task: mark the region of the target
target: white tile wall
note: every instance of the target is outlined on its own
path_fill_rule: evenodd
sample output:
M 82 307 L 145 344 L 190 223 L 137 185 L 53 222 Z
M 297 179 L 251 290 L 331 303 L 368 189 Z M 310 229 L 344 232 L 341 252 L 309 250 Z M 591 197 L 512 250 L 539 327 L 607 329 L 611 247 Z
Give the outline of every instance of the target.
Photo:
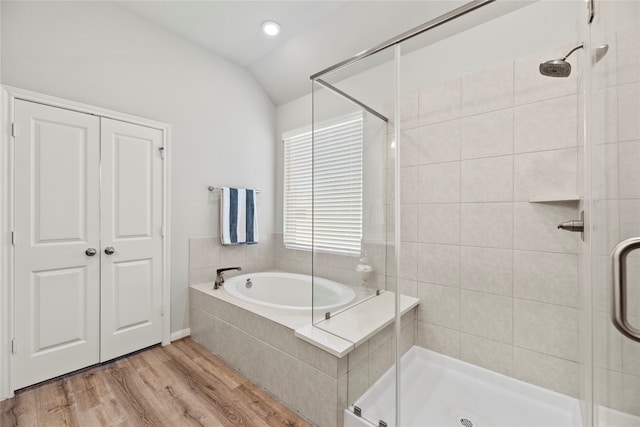
M 573 147 L 577 146 L 577 95 L 571 95 L 516 107 L 514 113 L 514 152 L 519 153 Z
M 418 241 L 418 205 L 414 204 L 404 204 L 401 208 L 401 235 L 403 240 L 408 242 L 412 242 Z
M 461 331 L 474 335 L 509 344 L 513 343 L 513 298 L 480 292 L 461 290 Z
M 461 249 L 461 287 L 465 289 L 479 291 L 494 294 L 509 296 L 513 295 L 513 265 L 513 250 L 475 247 L 469 247 L 463 246 Z
M 401 279 L 415 280 L 417 279 L 418 261 L 418 244 L 414 242 L 401 242 L 401 251 L 402 257 L 400 260 L 400 270 L 399 275 Z
M 416 158 L 418 164 L 428 164 L 455 161 L 460 159 L 461 128 L 459 120 L 449 121 L 421 127 L 417 130 L 418 132 L 419 149 Z
M 618 183 L 619 191 L 618 197 L 624 199 L 636 199 L 640 198 L 640 141 L 628 141 L 617 144 L 618 156 L 618 172 L 621 178 Z
M 578 156 L 576 148 L 537 152 L 516 155 L 514 159 L 514 168 L 515 172 L 514 183 L 514 200 L 519 201 L 528 201 L 534 198 L 569 195 L 577 195 L 577 170 Z
M 417 211 L 416 222 L 418 224 L 418 241 L 425 243 L 458 244 L 460 240 L 460 204 L 420 204 Z M 405 239 L 404 234 L 402 238 Z
M 513 200 L 513 156 L 502 156 L 462 161 L 461 176 L 461 202 L 503 202 Z
M 537 352 L 527 350 L 519 347 L 514 347 L 514 377 L 525 381 L 569 395 L 577 396 L 578 392 L 578 363 Z
M 418 244 L 418 273 L 417 278 L 419 282 L 424 282 L 454 286 L 458 286 L 460 274 L 460 246 L 454 245 Z
M 462 116 L 469 116 L 486 112 L 505 109 L 513 106 L 513 83 L 514 67 L 513 62 L 509 62 L 494 67 L 479 71 L 473 74 L 462 77 L 462 95 L 461 108 Z
M 578 299 L 577 271 L 578 259 L 577 254 L 569 254 L 542 252 L 514 251 L 514 297 L 572 307 L 576 307 Z
M 500 248 L 513 248 L 513 243 L 514 215 L 512 203 L 467 203 L 461 205 L 461 244 L 469 246 L 476 246 Z
M 461 113 L 461 79 L 454 79 L 422 89 L 419 94 L 419 102 L 420 124 L 424 126 L 430 124 L 459 118 Z
M 463 333 L 461 336 L 461 351 L 460 358 L 467 362 L 508 375 L 513 375 L 513 346 L 472 335 Z
M 456 287 L 445 286 L 427 283 L 420 283 L 418 293 L 421 303 L 418 307 L 418 317 L 420 321 L 447 327 L 453 329 L 459 329 L 460 325 L 460 290 Z
M 463 118 L 460 123 L 461 131 L 461 155 L 462 159 L 471 159 L 512 154 L 513 152 L 513 108 L 504 110 L 481 114 Z
M 407 168 L 402 168 L 400 176 L 401 196 L 401 203 L 408 204 L 417 203 L 419 199 L 420 195 L 418 183 L 418 175 L 419 167 L 405 167 Z M 392 191 L 388 191 L 387 194 L 392 193 Z M 391 185 L 394 181 L 391 178 Z M 389 202 L 393 204 L 393 199 Z M 390 189 L 395 187 L 390 187 L 386 186 Z
M 419 106 L 418 101 L 419 97 L 419 93 L 417 91 L 404 94 L 401 98 L 400 108 L 401 120 L 401 129 L 409 129 L 418 126 L 419 122 Z
M 577 310 L 574 308 L 536 302 L 527 300 L 515 299 L 513 315 L 514 329 L 514 344 L 519 347 L 527 349 L 573 361 L 577 361 L 578 352 L 577 335 Z
M 414 166 L 420 164 L 420 159 L 423 155 L 424 148 L 421 140 L 420 139 L 420 131 L 417 127 L 412 129 L 404 130 L 402 132 L 401 138 L 403 142 L 402 145 L 402 149 L 400 153 L 401 159 L 401 163 L 406 166 Z
M 424 322 L 418 321 L 418 328 L 417 343 L 419 345 L 450 356 L 460 358 L 460 331 Z
M 618 86 L 618 108 L 617 112 L 618 118 L 618 133 L 619 141 L 627 141 L 640 139 L 640 120 L 637 119 L 640 117 L 640 83 L 625 84 L 627 85 Z
M 411 177 L 411 188 L 403 190 L 403 215 L 401 229 L 403 242 L 415 242 L 414 231 L 417 227 L 416 277 L 406 281 L 409 292 L 415 291 L 421 300 L 418 316 L 418 344 L 449 355 L 568 394 L 577 395 L 577 261 L 578 235 L 557 230 L 558 223 L 577 217 L 577 203 L 530 203 L 529 198 L 576 196 L 577 190 L 578 103 L 576 74 L 568 79 L 551 79 L 539 76 L 539 61 L 560 55 L 573 46 L 566 45 L 419 90 L 419 126 L 412 128 L 406 141 L 408 156 L 401 164 L 403 176 Z M 602 92 L 617 109 L 618 91 Z M 611 139 L 617 125 L 615 115 L 608 120 L 614 124 L 603 136 Z M 606 161 L 617 162 L 617 153 L 613 152 Z M 626 221 L 631 229 L 636 223 L 630 215 Z
M 637 54 L 640 52 L 640 36 L 637 31 L 626 29 L 617 33 L 617 82 L 620 85 L 636 82 L 640 80 L 640 55 Z
M 592 126 L 592 139 L 597 144 L 615 142 L 618 140 L 618 91 L 616 86 L 611 87 L 605 87 L 600 89 L 594 94 L 595 100 L 593 103 L 594 114 L 603 118 L 603 126 Z
M 460 162 L 453 162 L 451 163 L 445 163 L 420 166 L 418 176 L 418 184 L 415 190 L 418 194 L 417 199 L 419 203 L 451 203 L 460 201 Z

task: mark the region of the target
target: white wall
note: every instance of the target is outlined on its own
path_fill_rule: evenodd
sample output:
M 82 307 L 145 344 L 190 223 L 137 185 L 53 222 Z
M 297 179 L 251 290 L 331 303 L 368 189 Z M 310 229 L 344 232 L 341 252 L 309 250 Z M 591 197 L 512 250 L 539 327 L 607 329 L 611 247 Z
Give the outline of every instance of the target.
M 275 108 L 268 96 L 244 69 L 125 11 L 113 3 L 99 2 L 10 2 L 2 1 L 1 83 L 169 123 L 172 127 L 172 194 L 171 331 L 178 331 L 188 327 L 188 238 L 195 236 L 217 236 L 218 196 L 207 192 L 207 185 L 256 187 L 263 190 L 259 200 L 261 233 L 269 233 L 273 230 L 274 146 Z
M 526 56 L 534 52 L 563 45 L 576 38 L 576 24 L 584 4 L 579 1 L 540 1 L 531 5 L 403 56 L 401 63 L 401 92 L 405 93 L 441 81 L 468 74 L 505 61 Z M 335 84 L 341 89 L 365 103 L 384 112 L 384 102 L 393 97 L 393 64 L 385 64 Z M 311 94 L 277 107 L 277 137 L 285 132 L 311 125 Z M 283 161 L 282 144 L 277 144 L 276 162 L 276 231 L 282 231 L 282 197 Z M 337 107 L 343 105 L 337 96 L 323 95 L 321 110 L 326 111 L 328 102 L 334 101 Z M 382 55 L 392 58 L 392 54 L 385 51 Z M 335 79 L 330 76 L 325 79 L 333 83 Z M 425 15 L 425 21 L 436 17 Z M 558 58 L 567 52 L 557 52 Z M 551 58 L 540 58 L 541 61 Z

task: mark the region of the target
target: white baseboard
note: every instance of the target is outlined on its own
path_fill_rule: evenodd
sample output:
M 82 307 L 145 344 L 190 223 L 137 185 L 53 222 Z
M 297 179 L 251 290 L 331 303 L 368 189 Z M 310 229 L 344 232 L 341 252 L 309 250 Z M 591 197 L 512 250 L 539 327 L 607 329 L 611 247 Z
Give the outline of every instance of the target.
M 172 342 L 186 337 L 190 336 L 190 328 L 188 328 L 181 330 L 173 332 L 172 331 L 170 338 Z

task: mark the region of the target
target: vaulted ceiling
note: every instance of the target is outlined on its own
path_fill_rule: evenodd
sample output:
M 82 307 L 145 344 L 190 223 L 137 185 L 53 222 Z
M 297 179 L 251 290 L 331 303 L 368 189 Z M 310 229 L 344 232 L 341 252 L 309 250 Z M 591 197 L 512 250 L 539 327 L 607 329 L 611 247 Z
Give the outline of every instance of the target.
M 466 1 L 449 0 L 445 1 L 122 1 L 118 3 L 132 12 L 196 43 L 203 47 L 244 67 L 252 74 L 278 106 L 310 92 L 310 75 L 459 6 Z M 264 20 L 274 20 L 282 26 L 282 33 L 274 38 L 262 33 L 260 25 Z M 520 7 L 528 2 L 514 2 L 510 8 Z

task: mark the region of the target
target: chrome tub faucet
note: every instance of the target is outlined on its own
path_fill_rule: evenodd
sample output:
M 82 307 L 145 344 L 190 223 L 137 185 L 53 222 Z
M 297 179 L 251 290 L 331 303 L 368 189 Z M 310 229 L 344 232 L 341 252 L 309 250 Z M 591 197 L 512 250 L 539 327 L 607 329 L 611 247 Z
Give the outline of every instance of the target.
M 214 289 L 218 289 L 222 287 L 222 286 L 225 282 L 223 274 L 227 271 L 233 270 L 242 271 L 241 267 L 230 267 L 228 268 L 221 268 L 216 270 L 216 277 L 213 290 Z

